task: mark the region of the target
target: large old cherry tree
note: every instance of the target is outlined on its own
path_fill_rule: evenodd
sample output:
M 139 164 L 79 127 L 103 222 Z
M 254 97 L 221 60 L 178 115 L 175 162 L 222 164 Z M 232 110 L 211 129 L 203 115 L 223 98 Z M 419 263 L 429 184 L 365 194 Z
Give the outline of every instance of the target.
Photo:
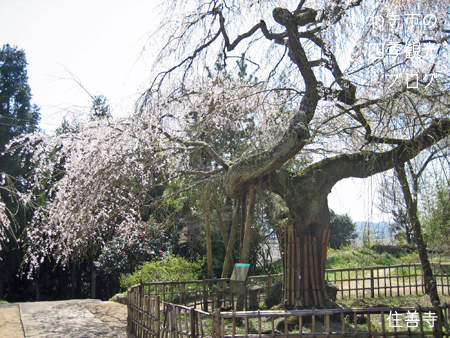
M 35 194 L 26 197 L 38 207 L 27 234 L 29 244 L 28 261 L 35 266 L 47 255 L 64 264 L 73 257 L 86 258 L 113 230 L 114 225 L 126 219 L 139 219 L 143 209 L 156 205 L 159 201 L 149 197 L 149 192 L 160 187 L 169 187 L 161 197 L 166 198 L 200 187 L 234 200 L 234 215 L 228 242 L 228 252 L 232 249 L 238 221 L 245 220 L 240 260 L 245 263 L 249 257 L 245 249 L 250 240 L 256 194 L 277 194 L 289 209 L 290 225 L 277 231 L 283 256 L 285 305 L 298 308 L 331 306 L 325 290 L 325 265 L 330 219 L 327 196 L 338 181 L 350 177 L 364 178 L 393 168 L 412 159 L 425 149 L 446 139 L 450 133 L 448 89 L 448 4 L 443 2 L 389 1 L 335 1 L 202 0 L 164 2 L 165 17 L 160 27 L 149 39 L 150 50 L 157 55 L 150 85 L 137 103 L 135 111 L 126 118 L 89 119 L 74 131 L 51 137 L 35 134 L 16 140 L 9 149 L 26 152 L 33 150 L 33 160 L 39 165 L 30 177 L 35 183 Z M 223 270 L 227 272 L 230 259 L 228 254 Z

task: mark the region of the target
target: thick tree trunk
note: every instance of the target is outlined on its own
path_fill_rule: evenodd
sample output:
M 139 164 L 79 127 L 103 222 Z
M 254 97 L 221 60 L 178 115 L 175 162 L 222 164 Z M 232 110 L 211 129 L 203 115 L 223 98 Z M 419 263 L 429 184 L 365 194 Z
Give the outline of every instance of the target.
M 289 309 L 320 308 L 329 308 L 330 306 L 327 296 L 325 284 L 325 273 L 327 245 L 329 237 L 329 230 L 324 228 L 316 223 L 312 223 L 306 230 L 299 233 L 293 224 L 280 231 L 280 236 L 282 243 L 283 275 L 285 307 Z
M 320 182 L 312 180 L 306 177 L 300 179 L 290 176 L 286 171 L 280 171 L 265 178 L 263 183 L 265 188 L 281 196 L 286 202 L 292 216 L 292 223 L 285 228 L 278 231 L 278 235 L 282 255 L 284 276 L 284 304 L 287 309 L 319 308 L 334 308 L 334 304 L 328 300 L 325 284 L 325 271 L 329 233 L 330 215 L 327 200 L 329 189 Z

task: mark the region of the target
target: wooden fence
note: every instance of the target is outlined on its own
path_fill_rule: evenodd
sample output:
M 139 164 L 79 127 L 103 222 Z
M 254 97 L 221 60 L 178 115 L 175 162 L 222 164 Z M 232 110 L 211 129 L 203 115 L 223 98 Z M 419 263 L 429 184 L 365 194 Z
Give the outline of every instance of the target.
M 425 293 L 422 277 L 421 264 L 410 264 L 408 265 L 399 265 L 359 268 L 337 269 L 326 269 L 326 278 L 331 284 L 335 284 L 339 289 L 337 299 L 354 298 L 368 298 L 389 297 L 399 295 L 420 295 Z M 168 282 L 140 283 L 140 293 L 155 298 L 158 294 L 163 302 L 181 304 L 208 312 L 220 307 L 234 306 L 235 298 L 230 294 L 229 279 L 204 279 L 196 281 L 180 281 Z M 247 279 L 247 297 L 250 309 L 252 304 L 258 304 L 266 298 L 270 293 L 272 286 L 279 281 L 283 280 L 283 274 L 269 275 L 262 276 L 252 276 Z M 450 263 L 433 263 L 432 266 L 438 292 L 443 295 L 450 295 Z
M 420 264 L 410 264 L 406 265 L 399 265 L 359 268 L 337 269 L 332 269 L 326 270 L 326 279 L 339 287 L 338 298 L 342 299 L 347 298 L 367 298 L 390 297 L 398 295 L 418 295 L 425 294 L 422 272 Z M 432 263 L 433 274 L 435 279 L 438 292 L 443 295 L 450 295 L 450 263 Z
M 128 324 L 130 332 L 139 338 L 168 337 L 174 338 L 189 337 L 289 337 L 401 337 L 450 337 L 449 318 L 449 304 L 436 305 L 432 307 L 400 308 L 395 307 L 386 308 L 288 311 L 263 311 L 221 312 L 218 308 L 211 313 L 184 306 L 162 302 L 159 296 L 153 298 L 139 292 L 140 287 L 136 286 L 129 289 Z
M 182 304 L 207 312 L 216 308 L 221 307 L 233 306 L 236 300 L 235 295 L 230 294 L 229 279 L 204 279 L 196 281 L 184 281 L 162 282 L 146 283 L 141 281 L 139 285 L 140 293 L 155 298 L 159 295 L 162 302 Z M 255 302 L 260 302 L 269 294 L 273 285 L 282 279 L 282 274 L 269 275 L 262 276 L 252 276 L 247 279 L 247 290 L 251 290 L 255 298 Z

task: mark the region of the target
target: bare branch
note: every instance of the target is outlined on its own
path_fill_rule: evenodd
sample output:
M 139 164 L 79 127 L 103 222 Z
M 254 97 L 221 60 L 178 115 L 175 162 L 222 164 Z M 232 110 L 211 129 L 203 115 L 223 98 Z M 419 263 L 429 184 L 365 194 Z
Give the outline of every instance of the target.
M 219 173 L 225 171 L 225 168 L 220 168 L 215 170 L 209 171 L 181 171 L 180 174 L 182 175 L 186 175 L 205 176 L 211 176 Z

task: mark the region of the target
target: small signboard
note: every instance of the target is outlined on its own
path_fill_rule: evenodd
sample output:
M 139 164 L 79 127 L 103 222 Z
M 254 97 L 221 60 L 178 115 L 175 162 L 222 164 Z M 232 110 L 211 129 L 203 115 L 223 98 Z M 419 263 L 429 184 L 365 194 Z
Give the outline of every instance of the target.
M 246 279 L 247 277 L 248 271 L 250 267 L 250 264 L 246 263 L 236 263 L 230 280 L 230 287 L 231 293 L 236 294 L 245 294 Z

